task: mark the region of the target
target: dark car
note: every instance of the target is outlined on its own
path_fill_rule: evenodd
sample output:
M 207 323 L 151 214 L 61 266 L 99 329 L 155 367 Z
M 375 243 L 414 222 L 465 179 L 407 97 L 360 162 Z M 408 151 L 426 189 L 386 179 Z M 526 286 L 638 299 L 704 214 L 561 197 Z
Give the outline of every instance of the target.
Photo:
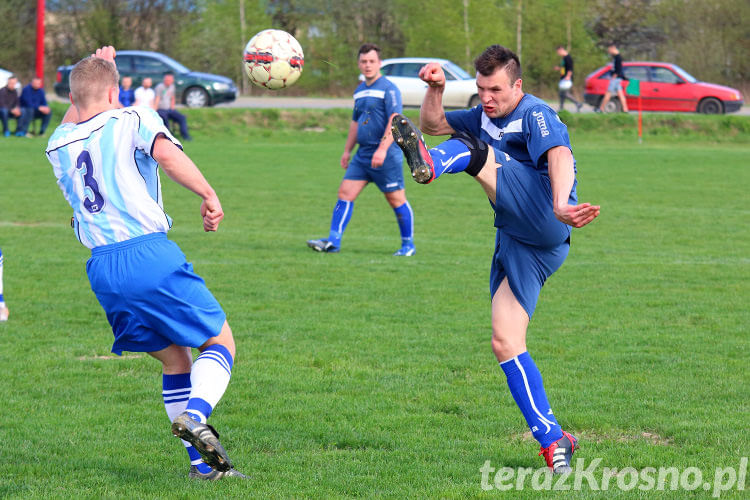
M 671 111 L 696 112 L 710 114 L 718 114 L 738 111 L 743 106 L 743 97 L 739 90 L 729 87 L 699 81 L 677 65 L 663 62 L 624 62 L 623 67 L 624 75 L 628 80 L 622 80 L 623 89 L 627 88 L 629 80 L 639 80 L 642 109 L 650 111 Z M 594 71 L 586 77 L 584 99 L 591 106 L 598 107 L 607 88 L 613 65 L 609 64 Z M 629 109 L 637 109 L 639 98 L 626 93 L 626 99 Z M 606 111 L 620 111 L 619 99 L 614 98 L 608 103 Z
M 176 89 L 176 101 L 191 107 L 198 107 L 211 106 L 224 102 L 230 102 L 235 100 L 237 95 L 237 87 L 231 79 L 223 76 L 206 73 L 194 72 L 168 56 L 155 52 L 131 50 L 123 50 L 117 52 L 115 60 L 120 76 L 131 76 L 133 80 L 133 88 L 137 88 L 145 77 L 152 77 L 154 87 L 163 79 L 163 75 L 168 72 L 174 73 Z M 54 86 L 55 93 L 60 97 L 67 98 L 69 93 L 69 75 L 73 66 L 62 66 L 57 69 L 56 82 Z

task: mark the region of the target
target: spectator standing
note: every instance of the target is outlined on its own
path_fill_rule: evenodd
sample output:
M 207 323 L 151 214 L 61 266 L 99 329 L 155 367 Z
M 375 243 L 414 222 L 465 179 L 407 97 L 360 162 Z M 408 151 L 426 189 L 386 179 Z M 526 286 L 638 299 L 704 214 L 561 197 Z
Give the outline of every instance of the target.
M 46 95 L 43 87 L 41 78 L 35 77 L 28 85 L 23 88 L 20 99 L 21 116 L 19 120 L 16 136 L 23 136 L 32 137 L 28 129 L 33 120 L 38 119 L 42 120 L 41 126 L 39 132 L 40 136 L 44 134 L 51 118 L 51 110 L 46 99 Z
M 622 81 L 626 80 L 623 69 L 623 59 L 615 43 L 610 43 L 607 50 L 613 59 L 613 67 L 608 88 L 599 106 L 595 111 L 602 112 L 610 100 L 613 94 L 616 94 L 621 104 L 621 110 L 628 113 L 628 109 L 624 91 L 622 87 Z
M 560 103 L 559 107 L 559 111 L 563 111 L 565 101 L 568 100 L 572 101 L 576 106 L 577 110 L 579 113 L 584 103 L 578 101 L 572 96 L 573 80 L 573 67 L 574 65 L 572 56 L 569 53 L 562 45 L 559 45 L 556 50 L 558 55 L 562 58 L 560 65 L 555 67 L 555 70 L 560 72 L 560 79 L 558 85 Z
M 135 100 L 134 105 L 137 106 L 144 106 L 155 109 L 155 93 L 152 87 L 152 80 L 149 76 L 143 79 L 142 84 L 134 93 Z
M 122 79 L 119 94 L 119 101 L 123 107 L 128 107 L 133 105 L 135 101 L 135 91 L 132 87 L 132 77 L 127 76 L 123 76 Z
M 19 97 L 17 91 L 18 80 L 14 75 L 8 78 L 7 85 L 0 90 L 0 118 L 3 128 L 3 134 L 6 138 L 11 135 L 8 122 L 10 118 L 20 119 L 21 111 Z M 18 121 L 16 129 L 18 130 Z
M 157 112 L 162 119 L 166 127 L 169 128 L 169 120 L 175 121 L 179 124 L 180 134 L 184 140 L 188 141 L 192 140 L 188 130 L 186 117 L 175 109 L 175 96 L 176 88 L 174 82 L 174 75 L 171 73 L 166 73 L 162 82 L 157 85 L 155 89 L 155 105 Z

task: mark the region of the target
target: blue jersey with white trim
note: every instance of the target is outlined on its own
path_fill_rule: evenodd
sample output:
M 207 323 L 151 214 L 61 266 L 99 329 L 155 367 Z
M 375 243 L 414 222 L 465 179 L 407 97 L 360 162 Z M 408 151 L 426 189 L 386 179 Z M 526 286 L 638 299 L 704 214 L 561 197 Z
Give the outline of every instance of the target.
M 546 174 L 547 170 L 546 151 L 557 146 L 564 146 L 572 150 L 566 126 L 560 120 L 556 112 L 543 101 L 529 94 L 525 94 L 512 112 L 505 117 L 491 118 L 486 115 L 480 105 L 471 109 L 446 112 L 446 118 L 450 126 L 457 131 L 464 131 L 473 135 L 502 151 L 521 163 L 534 168 Z
M 181 148 L 180 143 L 173 137 L 154 110 L 143 107 L 129 107 L 102 112 L 81 123 L 64 123 L 57 128 L 50 138 L 46 152 L 64 196 L 74 211 L 73 228 L 78 240 L 89 249 L 123 241 L 147 234 L 169 231 L 172 221 L 163 209 L 157 161 L 151 156 L 155 139 L 162 134 Z
M 358 122 L 357 141 L 361 149 L 374 151 L 379 145 L 389 123 L 389 119 L 392 113 L 402 113 L 402 101 L 400 92 L 397 87 L 384 76 L 380 76 L 369 87 L 365 82 L 361 82 L 354 92 L 354 105 L 352 120 Z

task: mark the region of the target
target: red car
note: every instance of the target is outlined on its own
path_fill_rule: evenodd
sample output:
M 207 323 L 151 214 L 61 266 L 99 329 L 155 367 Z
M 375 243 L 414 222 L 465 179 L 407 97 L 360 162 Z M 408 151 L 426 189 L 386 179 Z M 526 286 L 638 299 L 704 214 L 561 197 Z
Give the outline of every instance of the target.
M 743 106 L 743 97 L 739 90 L 724 86 L 699 81 L 677 65 L 660 62 L 623 62 L 624 76 L 629 80 L 639 80 L 643 111 L 672 111 L 695 112 L 710 114 L 718 114 L 738 111 Z M 608 86 L 613 65 L 609 64 L 594 71 L 586 77 L 584 99 L 587 104 L 598 107 Z M 613 96 L 604 111 L 619 111 L 621 107 L 618 97 Z M 626 91 L 626 100 L 630 110 L 637 110 L 639 97 L 628 95 Z M 629 82 L 624 79 L 622 85 L 624 90 Z

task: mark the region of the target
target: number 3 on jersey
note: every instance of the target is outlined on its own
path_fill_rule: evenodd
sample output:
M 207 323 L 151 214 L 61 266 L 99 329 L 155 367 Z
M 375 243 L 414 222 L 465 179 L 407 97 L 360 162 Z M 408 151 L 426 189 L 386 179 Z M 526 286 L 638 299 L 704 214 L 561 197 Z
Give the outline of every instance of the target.
M 104 199 L 100 193 L 97 181 L 94 177 L 93 164 L 88 151 L 83 150 L 76 160 L 76 168 L 82 176 L 84 187 L 84 206 L 90 213 L 95 214 L 100 212 L 104 206 Z

